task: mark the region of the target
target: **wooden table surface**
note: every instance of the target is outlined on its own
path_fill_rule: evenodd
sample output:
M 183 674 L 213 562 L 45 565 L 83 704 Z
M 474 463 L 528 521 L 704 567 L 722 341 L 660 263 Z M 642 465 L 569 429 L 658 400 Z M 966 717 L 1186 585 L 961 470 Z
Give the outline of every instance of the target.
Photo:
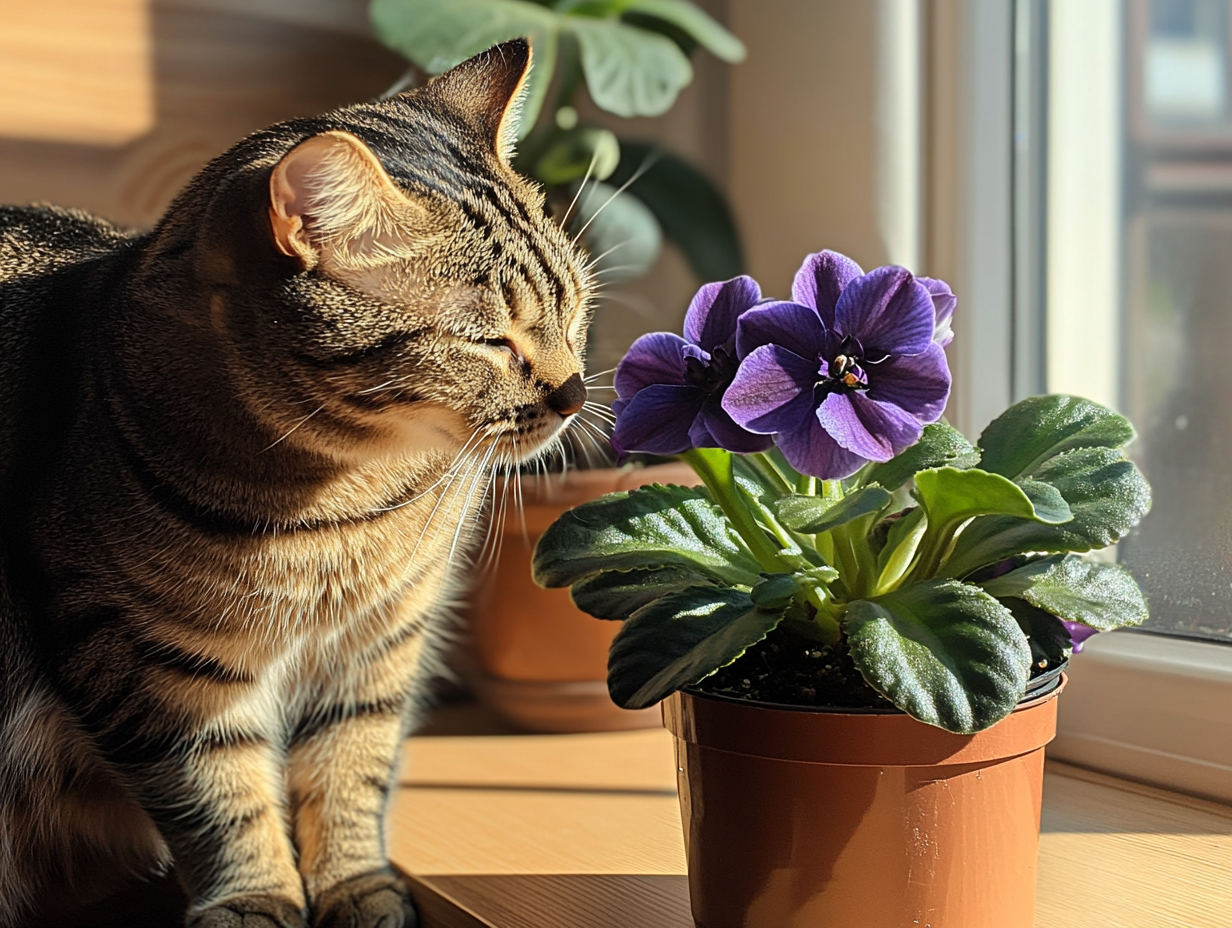
M 691 928 L 670 735 L 664 730 L 580 735 L 483 734 L 484 723 L 464 714 L 442 725 L 468 734 L 428 734 L 411 739 L 390 823 L 391 857 L 415 878 L 425 928 Z M 1232 808 L 1174 795 L 1052 763 L 1046 773 L 1036 928 L 1232 928 Z

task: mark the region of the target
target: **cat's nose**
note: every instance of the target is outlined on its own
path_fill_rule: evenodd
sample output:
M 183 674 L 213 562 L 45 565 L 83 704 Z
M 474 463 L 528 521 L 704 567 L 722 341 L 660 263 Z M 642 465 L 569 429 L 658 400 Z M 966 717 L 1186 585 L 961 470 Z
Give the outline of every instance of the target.
M 587 391 L 580 373 L 575 373 L 560 384 L 546 397 L 546 402 L 549 407 L 562 416 L 572 415 L 582 409 L 587 397 Z

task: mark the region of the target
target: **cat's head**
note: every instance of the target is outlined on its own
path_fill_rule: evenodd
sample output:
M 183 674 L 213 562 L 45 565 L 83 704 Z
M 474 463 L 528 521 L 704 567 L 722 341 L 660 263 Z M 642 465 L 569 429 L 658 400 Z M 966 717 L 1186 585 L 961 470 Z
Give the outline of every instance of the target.
M 586 398 L 581 362 L 592 289 L 586 257 L 545 211 L 541 188 L 516 173 L 510 164 L 521 92 L 530 66 L 529 44 L 516 39 L 474 57 L 411 93 L 273 127 L 246 140 L 204 172 L 189 191 L 211 202 L 201 213 L 207 259 L 196 260 L 213 292 L 211 316 L 233 342 L 233 372 L 254 413 L 270 419 L 271 432 L 285 431 L 311 413 L 285 440 L 341 457 L 408 451 L 496 447 L 495 457 L 522 461 L 546 447 Z M 245 222 L 259 241 L 233 244 Z M 209 185 L 248 191 L 246 196 L 222 196 Z M 174 223 L 161 236 L 174 238 Z

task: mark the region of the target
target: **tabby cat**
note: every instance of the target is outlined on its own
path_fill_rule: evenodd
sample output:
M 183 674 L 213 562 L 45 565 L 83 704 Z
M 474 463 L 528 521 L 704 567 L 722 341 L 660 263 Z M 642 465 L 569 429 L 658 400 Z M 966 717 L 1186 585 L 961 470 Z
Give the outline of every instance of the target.
M 198 928 L 413 925 L 416 918 L 404 884 L 389 867 L 383 844 L 383 814 L 400 743 L 412 725 L 442 639 L 442 621 L 495 464 L 531 459 L 552 442 L 585 401 L 581 359 L 591 286 L 584 257 L 546 212 L 541 191 L 510 168 L 517 107 L 531 59 L 521 40 L 499 45 L 413 92 L 258 131 L 202 169 L 150 234 L 133 235 L 78 212 L 49 207 L 0 209 L 0 927 L 22 924 L 57 900 L 99 898 L 124 878 L 174 868 L 190 901 L 187 923 Z

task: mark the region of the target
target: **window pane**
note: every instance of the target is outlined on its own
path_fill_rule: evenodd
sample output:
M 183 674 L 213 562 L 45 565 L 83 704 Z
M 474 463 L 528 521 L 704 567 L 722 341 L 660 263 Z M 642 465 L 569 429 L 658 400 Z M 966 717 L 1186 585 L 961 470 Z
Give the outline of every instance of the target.
M 1126 124 L 1122 392 L 1125 410 L 1141 432 L 1134 454 L 1153 485 L 1155 498 L 1152 513 L 1121 547 L 1119 557 L 1133 569 L 1150 598 L 1154 630 L 1232 640 L 1232 351 L 1232 134 L 1228 106 L 1229 0 L 1142 0 L 1132 5 L 1127 31 L 1128 109 Z

